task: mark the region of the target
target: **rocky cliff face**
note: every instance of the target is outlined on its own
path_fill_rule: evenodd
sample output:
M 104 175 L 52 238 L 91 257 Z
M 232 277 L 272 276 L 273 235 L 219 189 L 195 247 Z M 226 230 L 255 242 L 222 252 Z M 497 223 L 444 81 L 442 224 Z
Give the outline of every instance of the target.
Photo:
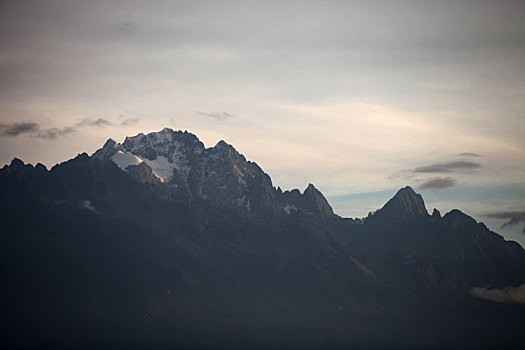
M 166 128 L 161 131 L 129 137 L 121 144 L 109 139 L 104 146 L 93 154 L 92 158 L 104 163 L 113 162 L 122 169 L 129 172 L 128 166 L 140 164 L 142 168 L 149 167 L 154 175 L 168 186 L 184 193 L 193 200 L 205 200 L 220 206 L 225 206 L 247 212 L 255 212 L 268 218 L 274 219 L 300 210 L 321 215 L 327 218 L 335 216 L 332 209 L 322 194 L 311 184 L 303 193 L 296 196 L 275 189 L 269 176 L 256 164 L 247 160 L 230 145 L 223 141 L 218 142 L 214 147 L 205 148 L 195 135 L 187 132 L 176 131 Z

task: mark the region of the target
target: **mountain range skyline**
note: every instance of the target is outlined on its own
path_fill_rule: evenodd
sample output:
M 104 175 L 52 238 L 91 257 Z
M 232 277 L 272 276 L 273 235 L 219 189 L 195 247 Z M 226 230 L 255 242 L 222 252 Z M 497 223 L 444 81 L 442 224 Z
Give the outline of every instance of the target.
M 208 148 L 194 134 L 165 128 L 159 131 L 127 137 L 121 144 L 109 138 L 94 154 L 82 153 L 49 169 L 40 163 L 33 167 L 16 158 L 0 169 L 0 217 L 4 228 L 1 236 L 0 277 L 4 283 L 0 298 L 6 307 L 0 320 L 4 344 L 15 347 L 49 346 L 72 349 L 79 346 L 153 348 L 179 347 L 202 348 L 290 347 L 371 348 L 399 347 L 406 348 L 513 348 L 522 343 L 525 294 L 525 250 L 456 208 L 442 215 L 439 210 L 428 211 L 423 197 L 408 186 L 399 189 L 385 204 L 362 219 L 343 218 L 336 214 L 321 191 L 310 183 L 305 190 L 282 190 L 258 164 L 249 160 L 224 140 Z
M 207 1 L 98 1 L 67 3 L 59 0 L 7 1 L 0 3 L 0 73 L 3 82 L 0 92 L 0 167 L 17 157 L 34 164 L 40 161 L 49 167 L 84 152 L 92 153 L 110 137 L 121 141 L 127 136 L 169 127 L 194 132 L 208 148 L 222 139 L 262 166 L 283 189 L 304 188 L 312 182 L 325 193 L 340 216 L 365 216 L 407 184 L 422 192 L 430 205 L 446 211 L 459 207 L 510 238 L 524 243 L 525 183 L 525 105 L 525 25 L 525 5 L 523 1 L 345 1 L 222 1 L 218 4 Z
M 5 347 L 100 348 L 372 348 L 519 348 L 525 341 L 525 137 L 525 1 L 519 0 L 329 0 L 117 0 L 107 1 L 21 0 L 0 2 L 0 270 L 2 313 L 0 317 L 0 344 Z
M 364 218 L 371 212 L 378 210 L 381 204 L 385 202 L 394 195 L 397 189 L 384 191 L 358 194 L 327 196 L 327 198 L 337 214 L 344 217 L 355 218 Z M 486 222 L 493 231 L 501 232 L 508 239 L 516 241 L 525 247 L 525 236 L 522 232 L 521 224 L 524 220 L 521 212 L 505 212 L 501 209 L 499 212 L 478 214 L 477 220 Z M 430 204 L 430 211 L 434 208 L 447 212 L 461 207 L 452 201 L 443 203 L 435 189 L 428 189 L 423 186 L 415 187 L 424 194 Z M 457 168 L 476 169 L 481 167 L 478 162 L 460 161 L 432 165 L 426 167 L 416 168 L 414 172 L 435 172 L 448 171 L 448 168 L 452 169 Z M 454 193 L 449 195 L 451 199 L 460 197 L 466 194 L 453 188 Z M 490 198 L 490 194 L 480 191 L 476 200 Z M 469 154 L 464 155 L 459 155 L 460 159 L 475 157 L 481 157 L 481 155 Z M 288 188 L 284 187 L 280 184 L 275 185 L 290 190 L 296 187 Z M 162 131 L 173 130 L 165 127 Z M 221 139 L 217 144 L 225 142 Z M 110 137 L 109 141 L 116 143 Z M 136 137 L 145 134 L 139 133 Z M 156 134 L 160 132 L 153 132 L 150 134 Z M 191 133 L 187 133 L 190 135 L 196 136 Z M 126 136 L 126 140 L 131 137 Z M 507 226 L 510 221 L 511 225 Z M 353 209 L 348 210 L 349 207 Z

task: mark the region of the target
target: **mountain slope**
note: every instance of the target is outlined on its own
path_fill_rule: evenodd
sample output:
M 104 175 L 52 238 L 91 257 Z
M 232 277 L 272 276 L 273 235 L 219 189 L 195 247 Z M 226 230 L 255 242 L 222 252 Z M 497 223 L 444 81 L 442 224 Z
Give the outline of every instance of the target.
M 323 195 L 311 184 L 304 192 L 275 189 L 268 174 L 223 141 L 208 149 L 192 134 L 165 129 L 159 132 L 127 138 L 121 145 L 111 140 L 91 156 L 84 154 L 48 170 L 42 165 L 30 166 L 17 159 L 0 170 L 1 274 L 4 287 L 0 296 L 5 309 L 2 319 L 3 339 L 12 346 L 99 347 L 248 347 L 318 346 L 329 347 L 407 347 L 512 346 L 524 340 L 519 328 L 525 318 L 523 305 L 496 303 L 471 296 L 473 287 L 501 288 L 525 283 L 525 251 L 516 242 L 508 242 L 458 210 L 443 215 L 427 213 L 422 197 L 408 187 L 400 190 L 384 207 L 364 220 L 345 219 L 335 215 Z

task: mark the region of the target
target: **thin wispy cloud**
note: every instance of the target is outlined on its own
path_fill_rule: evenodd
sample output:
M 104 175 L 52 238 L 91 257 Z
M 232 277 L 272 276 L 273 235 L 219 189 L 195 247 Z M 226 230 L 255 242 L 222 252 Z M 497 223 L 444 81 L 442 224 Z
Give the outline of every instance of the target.
M 122 120 L 120 123 L 121 126 L 128 126 L 133 125 L 139 122 L 140 118 L 129 118 Z
M 91 119 L 85 118 L 87 119 L 84 119 L 80 122 L 76 124 L 77 127 L 88 126 L 104 127 L 113 125 L 114 124 L 110 121 L 106 119 L 101 118 L 95 119 Z
M 133 117 L 135 118 L 126 118 L 120 121 L 114 121 L 102 118 L 95 119 L 91 119 L 87 118 L 76 124 L 77 127 L 82 127 L 86 126 L 95 127 L 106 127 L 119 125 L 122 126 L 129 126 L 137 123 L 141 119 L 137 117 Z
M 71 127 L 66 127 L 64 128 L 52 128 L 45 130 L 42 131 L 37 134 L 37 137 L 45 139 L 55 139 L 59 137 L 67 135 L 76 131 L 76 130 Z
M 456 161 L 454 162 L 441 163 L 431 164 L 432 165 L 418 167 L 413 170 L 413 172 L 418 173 L 447 173 L 459 171 L 469 171 L 476 170 L 482 167 L 481 164 L 469 161 Z
M 525 212 L 499 212 L 497 213 L 491 213 L 484 215 L 485 217 L 497 219 L 502 219 L 507 220 L 501 227 L 503 228 L 509 226 L 513 226 L 517 225 L 521 223 L 525 224 Z M 522 231 L 525 235 L 525 225 Z
M 449 177 L 444 177 L 442 178 L 434 178 L 427 180 L 420 185 L 419 188 L 422 189 L 433 189 L 437 190 L 452 187 L 458 182 L 454 179 Z
M 234 117 L 235 115 L 232 114 L 227 112 L 219 112 L 209 113 L 199 112 L 200 115 L 212 118 L 218 120 L 222 120 Z
M 402 178 L 420 183 L 419 188 L 422 189 L 426 189 L 439 190 L 455 186 L 458 181 L 454 178 L 449 176 L 441 177 L 428 177 L 433 175 L 454 173 L 459 174 L 470 174 L 483 167 L 480 163 L 469 161 L 449 161 L 451 162 L 436 163 L 424 166 L 417 167 L 413 169 L 408 169 L 400 171 L 390 176 L 390 179 Z
M 468 152 L 465 152 L 458 154 L 458 156 L 465 157 L 483 157 L 483 155 L 476 153 Z
M 16 137 L 21 134 L 34 133 L 39 130 L 39 124 L 32 122 L 24 122 L 22 123 L 0 124 L 0 136 L 5 136 Z

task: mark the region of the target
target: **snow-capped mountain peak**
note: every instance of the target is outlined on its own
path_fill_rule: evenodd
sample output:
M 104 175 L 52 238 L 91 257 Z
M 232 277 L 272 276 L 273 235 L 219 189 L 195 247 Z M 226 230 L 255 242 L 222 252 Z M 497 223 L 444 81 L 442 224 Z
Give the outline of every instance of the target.
M 105 162 L 112 161 L 121 169 L 129 173 L 135 171 L 137 165 L 151 169 L 151 174 L 157 177 L 167 186 L 186 198 L 199 199 L 236 208 L 244 208 L 248 211 L 264 212 L 270 215 L 283 215 L 302 210 L 309 213 L 320 213 L 324 217 L 334 216 L 333 211 L 322 194 L 312 184 L 305 190 L 304 194 L 274 190 L 270 177 L 257 164 L 249 161 L 231 145 L 221 139 L 214 147 L 205 148 L 202 142 L 193 134 L 166 128 L 161 131 L 127 137 L 121 145 L 110 139 L 102 148 L 93 154 L 92 158 Z

